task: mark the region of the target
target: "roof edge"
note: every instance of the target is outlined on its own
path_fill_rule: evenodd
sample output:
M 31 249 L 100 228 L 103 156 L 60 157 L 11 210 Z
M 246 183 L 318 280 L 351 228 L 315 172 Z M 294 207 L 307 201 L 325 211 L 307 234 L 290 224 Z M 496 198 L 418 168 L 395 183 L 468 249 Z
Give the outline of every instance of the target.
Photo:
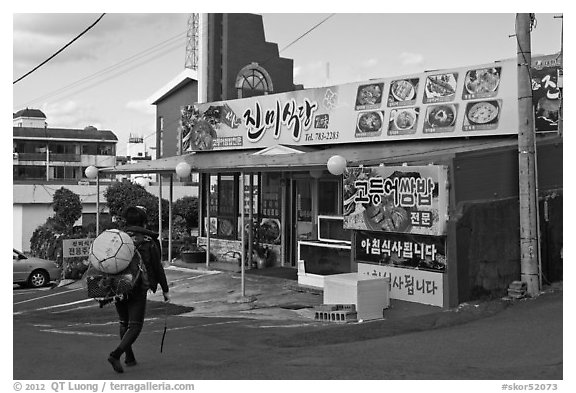
M 155 92 L 146 100 L 150 105 L 154 105 L 160 100 L 177 88 L 184 82 L 188 79 L 198 81 L 198 73 L 196 70 L 185 68 L 183 71 L 170 81 Z

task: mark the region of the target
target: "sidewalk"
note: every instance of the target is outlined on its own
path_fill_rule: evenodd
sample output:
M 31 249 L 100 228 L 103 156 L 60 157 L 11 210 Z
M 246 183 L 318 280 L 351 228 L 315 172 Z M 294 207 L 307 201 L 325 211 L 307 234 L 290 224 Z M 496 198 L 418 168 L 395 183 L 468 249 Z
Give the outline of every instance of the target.
M 182 315 L 186 316 L 237 317 L 271 320 L 281 320 L 335 325 L 344 323 L 328 322 L 315 320 L 314 307 L 323 304 L 323 294 L 321 289 L 301 287 L 297 282 L 295 269 L 289 268 L 246 269 L 244 277 L 245 294 L 242 294 L 240 269 L 236 264 L 212 262 L 208 269 L 205 264 L 189 264 L 176 260 L 165 269 L 169 272 L 183 269 L 199 272 L 199 276 L 186 280 L 173 279 L 171 283 L 172 303 L 195 308 L 193 312 Z M 403 324 L 410 330 L 422 330 L 464 323 L 493 315 L 518 302 L 530 301 L 534 299 L 515 300 L 503 298 L 484 302 L 479 301 L 462 304 L 456 308 L 446 310 L 438 307 L 391 299 L 390 307 L 384 311 L 384 318 L 376 321 L 387 322 L 400 331 L 404 330 Z M 562 292 L 562 282 L 546 288 L 540 297 L 551 292 Z M 149 296 L 150 300 L 161 301 L 163 296 L 159 293 Z

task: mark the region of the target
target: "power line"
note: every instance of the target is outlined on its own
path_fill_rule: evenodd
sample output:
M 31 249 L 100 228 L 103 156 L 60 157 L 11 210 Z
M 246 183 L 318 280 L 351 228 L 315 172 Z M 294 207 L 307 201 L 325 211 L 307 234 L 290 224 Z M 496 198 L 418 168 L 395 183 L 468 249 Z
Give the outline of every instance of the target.
M 336 14 L 331 14 L 302 34 L 294 40 L 278 51 L 278 55 L 290 47 L 310 33 L 335 15 Z M 275 54 L 261 63 L 262 66 L 266 64 L 270 61 L 276 58 Z
M 106 13 L 102 13 L 98 19 L 82 32 L 69 42 L 63 47 L 44 61 L 30 71 L 12 83 L 15 84 L 26 77 L 34 72 L 49 61 L 55 57 L 69 46 L 78 39 L 94 27 L 103 17 Z

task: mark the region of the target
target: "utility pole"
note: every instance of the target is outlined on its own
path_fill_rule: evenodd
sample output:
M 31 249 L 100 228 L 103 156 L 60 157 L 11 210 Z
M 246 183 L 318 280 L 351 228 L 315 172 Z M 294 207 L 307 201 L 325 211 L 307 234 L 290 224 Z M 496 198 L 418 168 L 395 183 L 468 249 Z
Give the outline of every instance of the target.
M 519 168 L 519 194 L 520 228 L 521 281 L 527 283 L 527 294 L 531 296 L 538 296 L 541 286 L 541 270 L 539 261 L 538 242 L 538 200 L 536 182 L 536 159 L 534 117 L 530 71 L 531 65 L 531 47 L 530 32 L 532 24 L 532 14 L 526 13 L 518 13 L 516 17 L 518 88 L 518 113 L 519 125 L 518 146 Z

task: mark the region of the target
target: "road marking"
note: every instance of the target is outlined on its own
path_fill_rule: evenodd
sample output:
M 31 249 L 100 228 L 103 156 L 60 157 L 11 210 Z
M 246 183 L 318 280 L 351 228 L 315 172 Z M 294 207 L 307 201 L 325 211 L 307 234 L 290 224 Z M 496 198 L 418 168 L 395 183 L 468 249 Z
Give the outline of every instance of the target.
M 22 301 L 14 303 L 12 304 L 15 305 L 21 304 L 37 300 L 44 299 L 49 297 L 56 296 L 62 294 L 67 294 L 67 293 L 79 290 L 84 290 L 84 288 L 79 288 L 75 289 L 72 289 L 68 291 L 64 292 L 61 292 L 43 296 Z
M 188 277 L 175 280 L 170 281 L 170 285 L 171 284 L 182 281 L 191 280 L 200 278 L 212 275 L 217 273 L 207 273 L 201 275 Z
M 228 324 L 232 324 L 242 322 L 240 321 L 228 321 L 224 322 L 221 322 L 206 324 L 201 325 L 187 326 L 173 328 L 169 328 L 166 330 L 171 331 L 182 330 L 186 329 L 195 328 L 206 327 L 220 325 Z M 163 328 L 162 330 L 157 330 L 151 332 L 155 333 L 159 333 L 164 331 Z
M 114 337 L 118 336 L 116 334 L 96 333 L 89 332 L 73 331 L 67 331 L 55 329 L 44 329 L 39 331 L 44 332 L 46 332 L 59 334 L 76 335 L 88 336 L 99 337 Z
M 281 325 L 268 325 L 254 326 L 254 328 L 290 328 L 303 327 L 307 326 L 318 325 L 319 324 L 313 323 L 299 323 L 301 324 Z

